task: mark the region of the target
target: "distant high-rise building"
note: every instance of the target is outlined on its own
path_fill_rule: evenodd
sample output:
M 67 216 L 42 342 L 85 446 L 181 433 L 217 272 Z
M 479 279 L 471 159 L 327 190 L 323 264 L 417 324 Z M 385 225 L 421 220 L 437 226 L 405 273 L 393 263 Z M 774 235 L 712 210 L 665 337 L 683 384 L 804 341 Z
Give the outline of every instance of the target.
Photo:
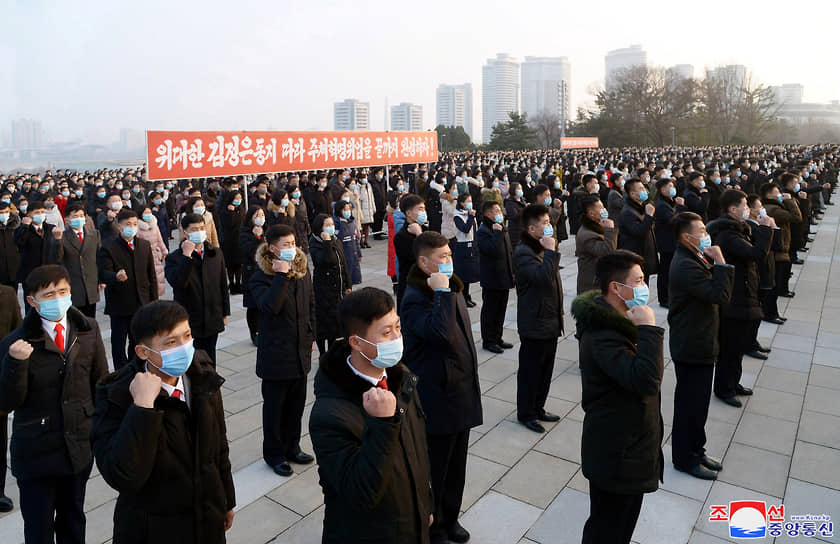
M 422 131 L 423 117 L 422 106 L 405 102 L 391 107 L 390 112 L 391 121 L 390 130 L 395 131 Z
M 797 105 L 803 103 L 804 87 L 803 85 L 796 83 L 791 84 L 786 84 L 779 86 L 773 86 L 772 89 L 775 96 L 775 100 L 778 105 Z
M 521 100 L 522 110 L 529 118 L 533 118 L 538 114 L 543 112 L 561 119 L 570 120 L 570 65 L 567 57 L 540 57 L 526 56 L 524 61 L 521 65 Z
M 119 148 L 121 152 L 127 152 L 140 150 L 144 148 L 146 144 L 145 139 L 145 135 L 142 131 L 128 128 L 124 128 L 120 130 L 120 143 Z
M 493 126 L 500 122 L 507 121 L 511 112 L 519 112 L 520 68 L 518 61 L 506 54 L 500 52 L 495 59 L 488 59 L 482 70 L 482 138 L 485 143 L 490 141 Z
M 356 99 L 346 99 L 342 102 L 338 102 L 334 103 L 334 130 L 340 131 L 369 130 L 370 126 L 370 104 L 367 102 L 361 102 Z
M 679 64 L 671 67 L 666 70 L 666 75 L 672 78 L 687 79 L 692 79 L 694 76 L 694 69 L 693 65 L 689 64 Z
M 725 91 L 728 96 L 730 101 L 737 102 L 740 97 L 743 97 L 744 91 L 744 86 L 746 83 L 747 71 L 745 65 L 736 64 L 731 65 L 719 66 L 712 69 L 706 69 L 706 79 L 711 81 L 716 80 L 725 87 Z
M 609 51 L 605 57 L 605 85 L 608 90 L 614 85 L 619 71 L 637 66 L 643 66 L 647 65 L 647 53 L 642 49 L 641 45 L 635 44 L 627 48 L 618 49 Z
M 44 138 L 41 122 L 37 120 L 26 119 L 13 120 L 11 124 L 11 146 L 13 149 L 26 150 L 36 149 L 42 146 Z
M 461 85 L 454 85 L 440 84 L 437 90 L 436 103 L 436 125 L 463 127 L 465 132 L 473 139 L 473 100 L 472 87 L 470 83 L 465 83 Z

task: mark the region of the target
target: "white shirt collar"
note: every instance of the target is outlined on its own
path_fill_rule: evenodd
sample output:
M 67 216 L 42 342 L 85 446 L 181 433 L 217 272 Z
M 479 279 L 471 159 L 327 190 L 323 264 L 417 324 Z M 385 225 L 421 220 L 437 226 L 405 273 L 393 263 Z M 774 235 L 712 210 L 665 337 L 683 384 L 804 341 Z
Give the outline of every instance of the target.
M 189 405 L 188 399 L 190 391 L 187 375 L 183 375 L 178 378 L 177 383 L 173 386 L 161 381 L 161 387 L 171 397 L 175 390 L 179 390 L 181 393 L 181 400 L 182 400 Z M 148 362 L 146 362 L 146 368 L 148 372 Z
M 67 323 L 67 319 L 66 315 L 59 321 L 51 321 L 41 317 L 42 327 L 47 334 L 53 341 L 55 340 L 56 332 L 55 328 L 57 323 L 62 325 L 62 332 L 64 336 L 65 342 L 65 348 L 69 334 Z
M 366 375 L 360 372 L 352 365 L 350 359 L 350 355 L 347 358 L 347 363 L 350 368 L 355 375 L 372 384 L 375 386 L 384 378 L 387 378 L 387 372 L 383 369 L 382 375 L 380 379 L 376 379 Z

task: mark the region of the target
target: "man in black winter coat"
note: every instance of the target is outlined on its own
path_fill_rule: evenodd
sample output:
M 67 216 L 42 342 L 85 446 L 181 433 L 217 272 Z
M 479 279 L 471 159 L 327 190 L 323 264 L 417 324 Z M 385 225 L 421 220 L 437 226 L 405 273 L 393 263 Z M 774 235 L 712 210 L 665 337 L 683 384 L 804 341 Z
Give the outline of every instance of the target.
M 234 517 L 235 496 L 220 387 L 224 381 L 214 370 L 207 355 L 193 346 L 187 312 L 180 304 L 170 301 L 157 301 L 140 308 L 132 321 L 132 334 L 139 342 L 128 365 L 102 379 L 96 387 L 96 407 L 91 438 L 98 469 L 107 483 L 119 493 L 114 511 L 113 544 L 155 544 L 165 542 L 192 544 L 223 544 Z
M 483 348 L 494 353 L 502 353 L 504 349 L 511 349 L 514 345 L 504 341 L 502 336 L 510 289 L 514 288 L 514 282 L 511 240 L 504 226 L 504 216 L 497 201 L 487 200 L 482 206 L 482 221 L 475 235 L 479 251 L 480 280 L 482 289 L 481 328 Z
M 158 289 L 153 257 L 149 241 L 136 237 L 138 226 L 138 216 L 132 209 L 122 209 L 115 218 L 121 232 L 117 238 L 103 245 L 99 253 L 98 262 L 100 282 L 106 284 L 105 295 L 106 302 L 105 314 L 110 315 L 112 359 L 116 371 L 127 363 L 126 341 L 128 341 L 128 353 L 132 353 L 136 343 L 130 331 L 131 318 L 140 307 L 158 298 Z
M 641 256 L 645 262 L 645 284 L 649 283 L 650 276 L 658 272 L 658 260 L 657 247 L 654 232 L 654 224 L 655 206 L 650 203 L 651 198 L 645 186 L 639 179 L 635 178 L 625 182 L 625 204 L 618 219 L 619 233 L 617 247 L 633 252 Z
M 311 359 L 316 333 L 314 292 L 306 256 L 295 244 L 295 230 L 286 225 L 275 225 L 270 228 L 255 255 L 257 269 L 250 278 L 248 288 L 259 309 L 259 328 L 256 373 L 262 380 L 263 412 L 263 456 L 265 461 L 280 476 L 289 476 L 294 473 L 289 461 L 301 464 L 311 463 L 315 458 L 300 450 L 301 423 L 305 402 L 307 376 L 311 368 Z
M 72 307 L 70 279 L 66 269 L 58 265 L 44 265 L 33 270 L 26 279 L 30 309 L 21 326 L 0 341 L 0 353 L 4 354 L 0 366 L 0 412 L 14 412 L 11 445 L 11 466 L 13 475 L 17 478 L 26 542 L 62 542 L 84 544 L 85 538 L 84 496 L 92 462 L 90 438 L 95 384 L 107 371 L 107 359 L 97 323 Z
M 322 541 L 328 543 L 378 542 L 396 544 L 428 544 L 434 505 L 425 427 L 425 418 L 417 389 L 418 379 L 401 361 L 403 344 L 399 319 L 390 293 L 374 288 L 366 288 L 349 295 L 340 302 L 338 310 L 344 339 L 333 345 L 322 358 L 315 380 L 315 400 L 310 421 L 310 434 L 318 462 L 318 470 L 324 494 L 325 509 Z
M 551 225 L 548 208 L 539 204 L 527 206 L 522 216 L 524 230 L 514 255 L 514 270 L 517 292 L 517 325 L 520 338 L 519 364 L 517 374 L 517 419 L 532 431 L 541 433 L 546 431 L 539 421 L 552 422 L 560 420 L 559 416 L 546 412 L 545 406 L 551 382 L 558 339 L 563 334 L 563 292 L 559 269 L 560 254 L 557 250 L 557 242 Z
M 582 406 L 585 412 L 581 446 L 582 472 L 589 481 L 590 515 L 584 527 L 582 542 L 586 544 L 626 544 L 630 542 L 640 511 L 644 494 L 656 491 L 663 475 L 664 459 L 661 447 L 663 432 L 660 389 L 664 368 L 663 344 L 665 330 L 656 326 L 654 312 L 647 304 L 649 290 L 644 282 L 643 259 L 635 254 L 620 250 L 601 257 L 597 264 L 600 292 L 588 292 L 574 299 L 571 310 L 576 320 L 582 390 Z
M 461 543 L 469 540 L 469 534 L 458 522 L 463 495 L 470 429 L 482 424 L 482 411 L 475 346 L 461 280 L 451 273 L 451 252 L 447 238 L 430 230 L 418 236 L 415 245 L 416 262 L 408 273 L 407 286 L 400 311 L 404 334 L 405 354 L 403 362 L 419 377 L 418 390 L 426 416 L 426 426 L 435 503 L 434 522 L 431 531 L 431 541 L 436 544 L 451 541 Z
M 398 270 L 398 281 L 396 294 L 397 310 L 400 312 L 402 298 L 406 289 L 408 275 L 416 260 L 416 256 L 414 252 L 414 242 L 419 235 L 428 230 L 428 220 L 425 203 L 418 195 L 410 194 L 403 197 L 400 201 L 400 210 L 404 213 L 406 218 L 403 226 L 395 235 L 393 241 Z
M 704 447 L 706 442 L 705 427 L 712 388 L 714 364 L 719 352 L 719 306 L 730 301 L 733 286 L 734 268 L 726 262 L 719 247 L 712 245 L 701 217 L 691 212 L 680 212 L 671 220 L 677 245 L 669 277 L 669 297 L 670 353 L 674 363 L 676 378 L 672 440 L 673 464 L 676 469 L 702 479 L 715 479 L 722 468 L 719 462 L 706 456 Z M 732 404 L 740 402 L 733 398 Z
M 230 304 L 225 262 L 221 250 L 206 242 L 206 225 L 202 215 L 192 213 L 184 215 L 181 221 L 183 237 L 180 247 L 169 254 L 165 261 L 165 276 L 173 290 L 174 300 L 186 308 L 190 316 L 190 326 L 196 349 L 203 349 L 210 358 L 214 367 L 216 363 L 216 345 L 219 333 L 223 331 L 227 323 L 227 318 L 230 314 Z
M 14 241 L 14 233 L 20 224 L 21 220 L 18 213 L 12 213 L 10 205 L 4 202 L 0 201 L 0 284 L 8 286 L 17 290 L 18 281 L 18 270 L 20 263 L 20 254 L 19 249 Z
M 48 254 L 49 242 L 52 237 L 52 231 L 56 226 L 46 222 L 46 214 L 43 202 L 35 201 L 29 205 L 26 216 L 22 217 L 20 225 L 14 230 L 14 241 L 18 248 L 20 256 L 20 262 L 17 279 L 23 286 L 24 302 L 27 308 L 29 308 L 26 279 L 31 271 L 45 263 Z
M 775 224 L 772 218 L 765 215 L 758 216 L 758 225 L 751 227 L 747 222 L 750 210 L 747 204 L 747 194 L 737 190 L 727 190 L 721 197 L 720 202 L 723 215 L 708 225 L 707 229 L 715 245 L 720 247 L 726 262 L 734 266 L 734 279 L 731 301 L 721 307 L 720 342 L 720 351 L 714 378 L 714 394 L 721 399 L 730 399 L 738 395 L 752 395 L 752 390 L 740 384 L 743 356 L 752 350 L 754 338 L 752 332 L 763 316 L 759 295 L 760 279 L 758 267 L 767 257 L 771 248 Z

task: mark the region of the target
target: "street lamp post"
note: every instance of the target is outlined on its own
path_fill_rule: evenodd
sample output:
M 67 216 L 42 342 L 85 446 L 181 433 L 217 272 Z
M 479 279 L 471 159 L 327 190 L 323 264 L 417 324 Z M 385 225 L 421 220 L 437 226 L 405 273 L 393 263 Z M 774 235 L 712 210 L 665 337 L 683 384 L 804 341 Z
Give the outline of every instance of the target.
M 675 147 L 675 127 L 673 126 L 671 127 L 672 137 L 672 147 Z

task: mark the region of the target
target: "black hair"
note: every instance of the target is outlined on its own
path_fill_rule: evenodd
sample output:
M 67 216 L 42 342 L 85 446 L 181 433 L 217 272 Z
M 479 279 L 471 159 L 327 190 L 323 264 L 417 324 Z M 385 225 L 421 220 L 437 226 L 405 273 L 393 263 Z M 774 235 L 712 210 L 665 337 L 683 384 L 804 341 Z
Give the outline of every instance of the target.
M 189 214 L 193 213 L 193 208 L 196 202 L 200 200 L 204 202 L 206 208 L 206 203 L 203 197 L 199 196 L 195 196 L 189 198 L 183 209 L 184 209 L 185 213 Z
M 494 200 L 486 200 L 486 201 L 482 203 L 481 211 L 482 215 L 486 214 L 488 210 L 495 206 L 499 206 L 498 202 Z
M 673 216 L 670 223 L 674 233 L 675 238 L 678 240 L 683 233 L 688 232 L 692 229 L 692 224 L 697 221 L 703 222 L 702 217 L 695 213 L 691 212 L 680 212 Z
M 427 231 L 420 234 L 415 240 L 413 244 L 415 259 L 422 255 L 427 255 L 430 251 L 449 245 L 449 240 L 438 232 L 432 231 Z
M 256 205 L 250 207 L 246 213 L 245 220 L 245 224 L 252 225 L 253 218 L 257 211 L 262 210 L 265 214 L 265 209 L 261 206 Z
M 644 189 L 644 183 L 637 177 L 635 177 L 625 181 L 624 190 L 628 194 L 637 190 L 637 185 L 641 185 Z
M 68 285 L 70 284 L 70 274 L 64 266 L 56 264 L 49 264 L 36 267 L 27 276 L 24 282 L 27 293 L 33 296 L 38 291 L 50 285 L 59 283 L 62 279 L 67 281 Z
M 543 216 L 548 215 L 550 216 L 549 208 L 541 204 L 531 204 L 533 205 L 526 206 L 522 213 L 522 225 L 526 230 L 530 226 L 536 224 L 541 220 Z
M 543 184 L 539 184 L 534 187 L 534 189 L 533 194 L 536 196 L 545 193 L 546 191 L 550 192 L 550 188 L 547 185 Z
M 697 171 L 693 171 L 695 172 L 690 173 L 688 177 L 688 181 L 691 182 L 701 177 L 703 177 L 703 174 Z
M 127 219 L 133 218 L 137 218 L 138 216 L 134 210 L 123 208 L 117 213 L 116 217 L 116 221 L 119 223 Z
M 719 202 L 722 213 L 729 213 L 729 207 L 739 205 L 741 201 L 748 196 L 743 191 L 732 189 L 727 189 L 720 197 Z
M 67 217 L 72 213 L 79 211 L 85 211 L 85 206 L 83 202 L 79 201 L 76 201 L 68 203 L 64 211 L 64 216 Z
M 138 344 L 146 342 L 157 335 L 170 332 L 180 323 L 189 321 L 189 315 L 186 309 L 177 302 L 165 300 L 158 300 L 145 305 L 137 310 L 132 319 L 130 325 L 132 334 Z
M 600 198 L 596 195 L 588 195 L 580 200 L 581 210 L 583 215 L 587 214 L 599 201 L 600 203 Z
M 331 217 L 326 214 L 321 213 L 316 216 L 313 220 L 311 224 L 311 229 L 313 233 L 317 234 L 321 234 L 323 231 L 323 225 L 326 220 Z
M 471 198 L 471 195 L 468 190 L 463 193 L 460 193 L 457 199 L 458 207 L 460 209 L 465 209 L 465 204 L 464 204 L 466 200 Z
M 45 209 L 45 206 L 43 201 L 40 200 L 30 201 L 27 211 L 29 213 L 33 212 L 34 210 Z
M 603 295 L 608 293 L 609 285 L 614 281 L 621 283 L 625 281 L 630 270 L 633 266 L 638 265 L 644 270 L 644 259 L 636 253 L 626 250 L 616 250 L 600 257 L 596 263 L 596 279 Z
M 424 200 L 419 196 L 415 194 L 406 194 L 401 200 L 399 205 L 400 209 L 403 213 L 407 213 L 407 211 L 419 205 L 424 203 Z
M 293 228 L 288 225 L 282 224 L 276 224 L 270 227 L 265 237 L 266 242 L 270 245 L 274 243 L 281 238 L 289 236 L 294 236 L 295 232 Z
M 180 224 L 181 228 L 185 230 L 191 225 L 200 223 L 203 224 L 205 223 L 204 216 L 194 213 L 185 213 L 181 219 Z
M 768 198 L 769 193 L 771 193 L 774 189 L 778 189 L 779 185 L 774 182 L 768 182 L 763 184 L 760 188 L 760 193 L 763 198 Z
M 339 321 L 345 338 L 355 335 L 364 337 L 369 327 L 374 321 L 383 317 L 395 308 L 393 297 L 388 292 L 372 287 L 366 287 L 349 294 L 342 299 L 338 306 Z M 322 214 L 325 218 L 328 216 Z
M 756 201 L 760 201 L 762 199 L 761 198 L 758 194 L 752 193 L 748 195 L 747 196 L 747 203 L 748 207 L 752 208 Z

